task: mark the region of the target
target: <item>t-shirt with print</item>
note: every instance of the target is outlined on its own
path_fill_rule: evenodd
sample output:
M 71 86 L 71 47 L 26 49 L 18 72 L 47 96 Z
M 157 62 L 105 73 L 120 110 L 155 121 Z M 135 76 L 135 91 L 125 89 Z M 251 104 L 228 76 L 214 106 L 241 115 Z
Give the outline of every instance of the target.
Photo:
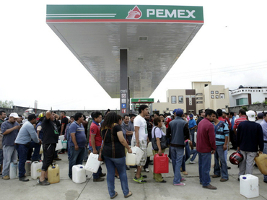
M 140 115 L 139 114 L 136 118 L 135 116 L 134 123 L 135 128 L 136 126 L 139 127 L 139 140 L 147 140 L 148 133 L 147 128 L 147 124 L 145 119 Z M 134 139 L 135 138 L 135 134 L 133 134 Z
M 65 124 L 64 125 L 62 133 L 64 136 L 66 128 L 66 127 L 68 123 L 68 119 L 69 118 L 66 117 L 62 118 L 61 123 L 61 125 Z
M 68 129 L 69 134 L 75 133 L 76 141 L 78 146 L 81 147 L 85 147 L 86 143 L 85 128 L 84 130 L 83 124 L 81 124 L 79 125 L 76 121 L 74 122 L 69 126 L 69 131 Z M 74 146 L 74 144 L 72 140 L 71 135 L 70 137 L 70 146 Z
M 46 116 L 43 120 L 41 125 L 43 133 L 43 138 L 42 143 L 45 144 L 53 144 L 58 142 L 59 133 L 58 133 L 56 124 L 52 121 L 49 119 L 47 119 Z
M 92 148 L 91 141 L 91 136 L 94 135 L 95 135 L 95 145 L 96 147 L 101 146 L 102 142 L 102 138 L 100 132 L 100 126 L 97 122 L 93 121 L 91 124 L 90 129 L 90 134 L 89 143 Z

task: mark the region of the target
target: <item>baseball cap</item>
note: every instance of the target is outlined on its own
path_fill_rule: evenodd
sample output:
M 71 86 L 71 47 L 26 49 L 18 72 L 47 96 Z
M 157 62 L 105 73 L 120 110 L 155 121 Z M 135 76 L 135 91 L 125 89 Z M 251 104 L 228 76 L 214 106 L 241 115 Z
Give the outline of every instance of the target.
M 226 110 L 224 109 L 222 109 L 222 113 L 226 113 Z
M 252 110 L 250 110 L 246 112 L 247 117 L 248 115 L 248 120 L 251 121 L 255 121 L 255 112 Z
M 262 113 L 258 113 L 257 116 L 259 118 L 263 118 L 264 116 L 264 114 Z
M 8 116 L 10 117 L 19 118 L 18 114 L 16 113 L 12 113 Z
M 183 115 L 183 110 L 179 108 L 180 109 L 176 109 L 176 115 Z
M 190 118 L 193 117 L 193 114 L 190 114 L 189 116 Z

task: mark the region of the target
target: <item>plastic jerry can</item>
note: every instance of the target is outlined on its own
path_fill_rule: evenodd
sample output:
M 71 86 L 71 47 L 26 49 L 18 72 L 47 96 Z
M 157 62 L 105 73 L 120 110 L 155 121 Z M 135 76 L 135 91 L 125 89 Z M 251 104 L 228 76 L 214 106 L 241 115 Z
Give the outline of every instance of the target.
M 59 166 L 57 164 L 53 164 L 49 166 L 48 171 L 48 182 L 51 184 L 60 182 L 60 175 Z
M 98 154 L 96 154 L 90 153 L 90 154 L 86 163 L 85 168 L 84 166 L 85 170 L 91 171 L 91 172 L 95 173 L 97 172 L 100 165 L 100 161 L 98 161 Z
M 86 170 L 85 170 L 83 165 L 74 165 L 72 168 L 72 181 L 75 183 L 84 183 L 86 180 Z
M 138 165 L 139 165 L 142 157 L 144 153 L 145 152 L 138 147 L 134 146 L 133 148 L 132 146 L 132 153 L 135 154 L 136 154 L 136 160 L 135 164 Z
M 169 162 L 167 154 L 162 154 L 162 156 L 159 156 L 159 154 L 155 154 L 154 157 L 154 173 L 168 173 L 169 171 Z
M 127 151 L 126 156 L 126 165 L 133 166 L 137 165 L 135 164 L 136 162 L 135 163 L 136 159 L 136 155 L 132 153 L 128 153 Z
M 256 159 L 254 159 L 258 167 L 258 168 L 263 175 L 267 175 L 267 154 L 259 154 L 259 155 L 254 158 Z
M 56 145 L 56 149 L 54 150 L 58 151 L 56 150 L 61 150 L 63 146 L 62 147 L 62 142 L 59 138 L 58 140 L 58 143 Z
M 17 170 L 18 172 L 17 167 L 18 167 L 17 163 L 15 163 L 11 162 L 10 164 L 9 175 L 10 179 L 14 179 L 17 178 Z
M 151 141 L 150 143 L 149 141 L 147 148 L 147 157 L 153 156 L 152 145 Z
M 31 166 L 32 162 L 29 160 L 28 159 L 25 163 L 25 168 L 26 172 L 25 175 L 27 176 L 31 176 Z
M 194 142 L 197 143 L 197 132 L 194 132 Z
M 42 162 L 34 161 L 33 163 L 32 161 L 31 168 L 31 175 L 32 179 L 36 179 L 41 176 L 41 173 L 42 169 L 41 171 L 42 166 Z
M 62 149 L 67 149 L 67 141 L 62 141 Z
M 240 194 L 246 197 L 247 198 L 251 198 L 258 197 L 259 195 L 259 181 L 258 177 L 248 174 L 244 175 L 241 175 L 240 178 Z

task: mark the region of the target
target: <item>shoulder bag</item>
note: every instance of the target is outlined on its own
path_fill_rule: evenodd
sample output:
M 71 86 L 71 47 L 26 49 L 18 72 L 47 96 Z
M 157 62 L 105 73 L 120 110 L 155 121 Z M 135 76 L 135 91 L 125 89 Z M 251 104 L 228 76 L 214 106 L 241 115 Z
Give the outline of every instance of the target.
M 162 135 L 161 139 L 160 137 L 160 142 L 161 148 L 162 150 L 167 148 L 167 142 L 166 135 Z M 152 144 L 153 150 L 157 151 L 159 150 L 157 144 L 156 135 L 155 137 L 155 132 L 156 128 L 158 128 L 157 126 L 154 130 L 154 137 L 152 139 Z

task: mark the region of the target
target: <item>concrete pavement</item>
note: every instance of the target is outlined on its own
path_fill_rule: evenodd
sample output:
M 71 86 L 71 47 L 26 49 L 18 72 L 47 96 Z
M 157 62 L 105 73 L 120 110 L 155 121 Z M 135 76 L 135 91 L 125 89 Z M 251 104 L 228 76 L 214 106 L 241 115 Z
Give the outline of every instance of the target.
M 187 164 L 186 167 L 188 174 L 186 177 L 185 186 L 173 186 L 173 172 L 171 162 L 169 166 L 169 173 L 163 175 L 167 183 L 156 183 L 153 179 L 153 165 L 149 165 L 150 173 L 142 172 L 148 176 L 146 184 L 139 184 L 133 181 L 134 173 L 134 169 L 127 171 L 129 187 L 133 194 L 134 195 L 128 199 L 144 200 L 148 199 L 159 200 L 166 199 L 170 200 L 175 199 L 188 200 L 217 199 L 238 200 L 247 199 L 239 194 L 239 183 L 237 180 L 238 168 L 228 162 L 228 166 L 232 166 L 229 172 L 229 181 L 221 183 L 219 178 L 215 179 L 211 178 L 211 184 L 217 187 L 217 190 L 211 190 L 203 189 L 199 183 L 198 168 L 198 164 Z M 17 179 L 7 180 L 0 179 L 0 200 L 11 200 L 15 199 L 28 200 L 97 200 L 109 199 L 106 181 L 97 183 L 93 183 L 92 179 L 87 179 L 86 183 L 79 184 L 73 183 L 68 177 L 68 165 L 67 154 L 60 154 L 59 156 L 63 161 L 57 161 L 60 167 L 60 182 L 56 184 L 52 184 L 48 186 L 38 186 L 36 180 L 31 180 L 25 183 L 21 182 Z M 263 182 L 263 177 L 257 168 L 254 168 L 253 175 L 259 176 L 259 184 L 260 196 L 254 199 L 260 200 L 267 199 L 267 184 Z M 117 200 L 124 198 L 121 188 L 119 179 L 115 179 L 115 186 L 118 193 Z M 105 165 L 102 164 L 103 172 L 106 172 Z M 213 175 L 213 167 L 210 174 Z M 229 155 L 234 151 L 231 151 L 227 154 Z M 197 161 L 198 157 L 194 160 Z

